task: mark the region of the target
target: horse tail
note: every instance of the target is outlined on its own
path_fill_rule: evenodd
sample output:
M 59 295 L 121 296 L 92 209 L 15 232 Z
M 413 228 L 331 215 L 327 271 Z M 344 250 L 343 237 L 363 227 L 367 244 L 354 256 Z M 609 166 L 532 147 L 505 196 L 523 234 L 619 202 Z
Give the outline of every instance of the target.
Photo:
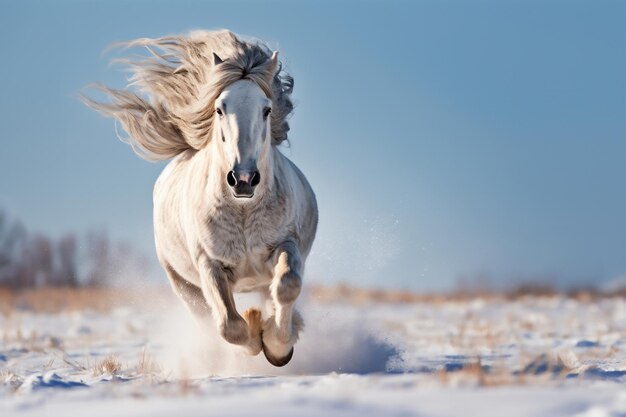
M 118 135 L 121 140 L 130 145 L 136 154 L 144 159 L 151 161 L 159 161 L 169 159 L 188 149 L 193 149 L 185 139 L 183 134 L 169 112 L 164 107 L 162 103 L 150 103 L 136 94 L 128 91 L 114 89 L 98 84 L 91 87 L 104 93 L 112 100 L 108 103 L 99 102 L 83 95 L 79 97 L 87 105 L 107 117 L 112 117 L 120 123 L 129 136 L 125 138 Z

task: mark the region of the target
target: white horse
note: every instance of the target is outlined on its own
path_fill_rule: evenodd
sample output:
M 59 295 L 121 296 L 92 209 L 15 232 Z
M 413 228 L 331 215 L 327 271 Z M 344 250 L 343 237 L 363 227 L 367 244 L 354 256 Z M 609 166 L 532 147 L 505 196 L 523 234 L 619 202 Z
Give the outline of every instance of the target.
M 228 31 L 196 31 L 189 35 L 131 41 L 126 46 L 144 46 L 153 54 L 148 58 L 123 60 L 132 70 L 131 84 L 139 88 L 137 92 L 97 87 L 111 97 L 111 103 L 100 103 L 84 97 L 85 102 L 105 115 L 116 118 L 130 135 L 129 142 L 140 156 L 154 160 L 172 159 L 157 180 L 154 190 L 154 225 L 157 254 L 174 291 L 201 324 L 214 320 L 221 335 L 227 342 L 244 347 L 249 354 L 256 355 L 262 350 L 269 362 L 281 367 L 289 362 L 304 321 L 293 306 L 301 290 L 304 266 L 316 233 L 318 214 L 314 193 L 301 171 L 279 151 L 278 145 L 286 139 L 289 128 L 287 119 L 293 108 L 290 98 L 294 80 L 282 72 L 276 54 L 259 41 L 243 39 Z M 252 308 L 240 315 L 236 308 L 233 292 L 259 291 L 266 300 L 267 316 L 264 321 L 260 309 Z

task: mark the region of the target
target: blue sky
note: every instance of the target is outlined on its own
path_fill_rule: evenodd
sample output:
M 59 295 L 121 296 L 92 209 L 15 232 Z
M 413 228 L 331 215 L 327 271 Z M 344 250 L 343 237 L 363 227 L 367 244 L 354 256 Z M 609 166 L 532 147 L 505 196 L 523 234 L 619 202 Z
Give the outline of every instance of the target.
M 314 2 L 110 1 L 3 2 L 0 8 L 0 35 L 3 41 L 0 105 L 0 205 L 33 229 L 56 235 L 68 231 L 107 230 L 115 237 L 131 241 L 148 253 L 152 252 L 151 188 L 163 165 L 143 162 L 115 137 L 113 122 L 83 107 L 76 97 L 82 87 L 95 80 L 121 88 L 126 74 L 109 64 L 102 52 L 113 41 L 180 33 L 199 28 L 223 28 L 264 39 L 281 52 L 286 68 L 295 78 L 296 111 L 291 124 L 291 148 L 283 150 L 302 168 L 317 192 L 321 212 L 318 238 L 306 269 L 311 282 L 343 282 L 371 286 L 432 290 L 451 289 L 459 279 L 486 276 L 499 285 L 524 280 L 545 280 L 560 285 L 600 282 L 626 276 L 626 3 L 617 1 L 446 1 L 318 1 Z

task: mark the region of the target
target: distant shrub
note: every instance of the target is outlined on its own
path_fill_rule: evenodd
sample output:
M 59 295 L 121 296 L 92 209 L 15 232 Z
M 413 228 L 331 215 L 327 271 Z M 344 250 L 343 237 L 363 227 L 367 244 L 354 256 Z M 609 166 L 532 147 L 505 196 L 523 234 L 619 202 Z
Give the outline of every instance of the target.
M 0 287 L 12 289 L 22 289 L 44 287 L 107 286 L 115 281 L 121 273 L 131 270 L 139 271 L 147 269 L 147 260 L 128 244 L 111 241 L 105 233 L 92 233 L 83 238 L 79 238 L 74 234 L 67 234 L 58 239 L 53 239 L 39 233 L 31 234 L 21 222 L 9 218 L 4 212 L 0 211 Z

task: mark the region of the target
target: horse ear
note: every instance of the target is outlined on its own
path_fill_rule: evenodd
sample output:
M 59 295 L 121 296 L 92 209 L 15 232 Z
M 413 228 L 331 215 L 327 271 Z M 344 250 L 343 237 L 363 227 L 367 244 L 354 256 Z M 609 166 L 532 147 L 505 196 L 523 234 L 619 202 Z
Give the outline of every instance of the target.
M 270 59 L 268 65 L 269 71 L 271 74 L 273 78 L 279 68 L 278 61 L 278 51 L 274 51 Z
M 216 66 L 224 62 L 216 53 L 213 53 L 213 62 L 215 66 Z

